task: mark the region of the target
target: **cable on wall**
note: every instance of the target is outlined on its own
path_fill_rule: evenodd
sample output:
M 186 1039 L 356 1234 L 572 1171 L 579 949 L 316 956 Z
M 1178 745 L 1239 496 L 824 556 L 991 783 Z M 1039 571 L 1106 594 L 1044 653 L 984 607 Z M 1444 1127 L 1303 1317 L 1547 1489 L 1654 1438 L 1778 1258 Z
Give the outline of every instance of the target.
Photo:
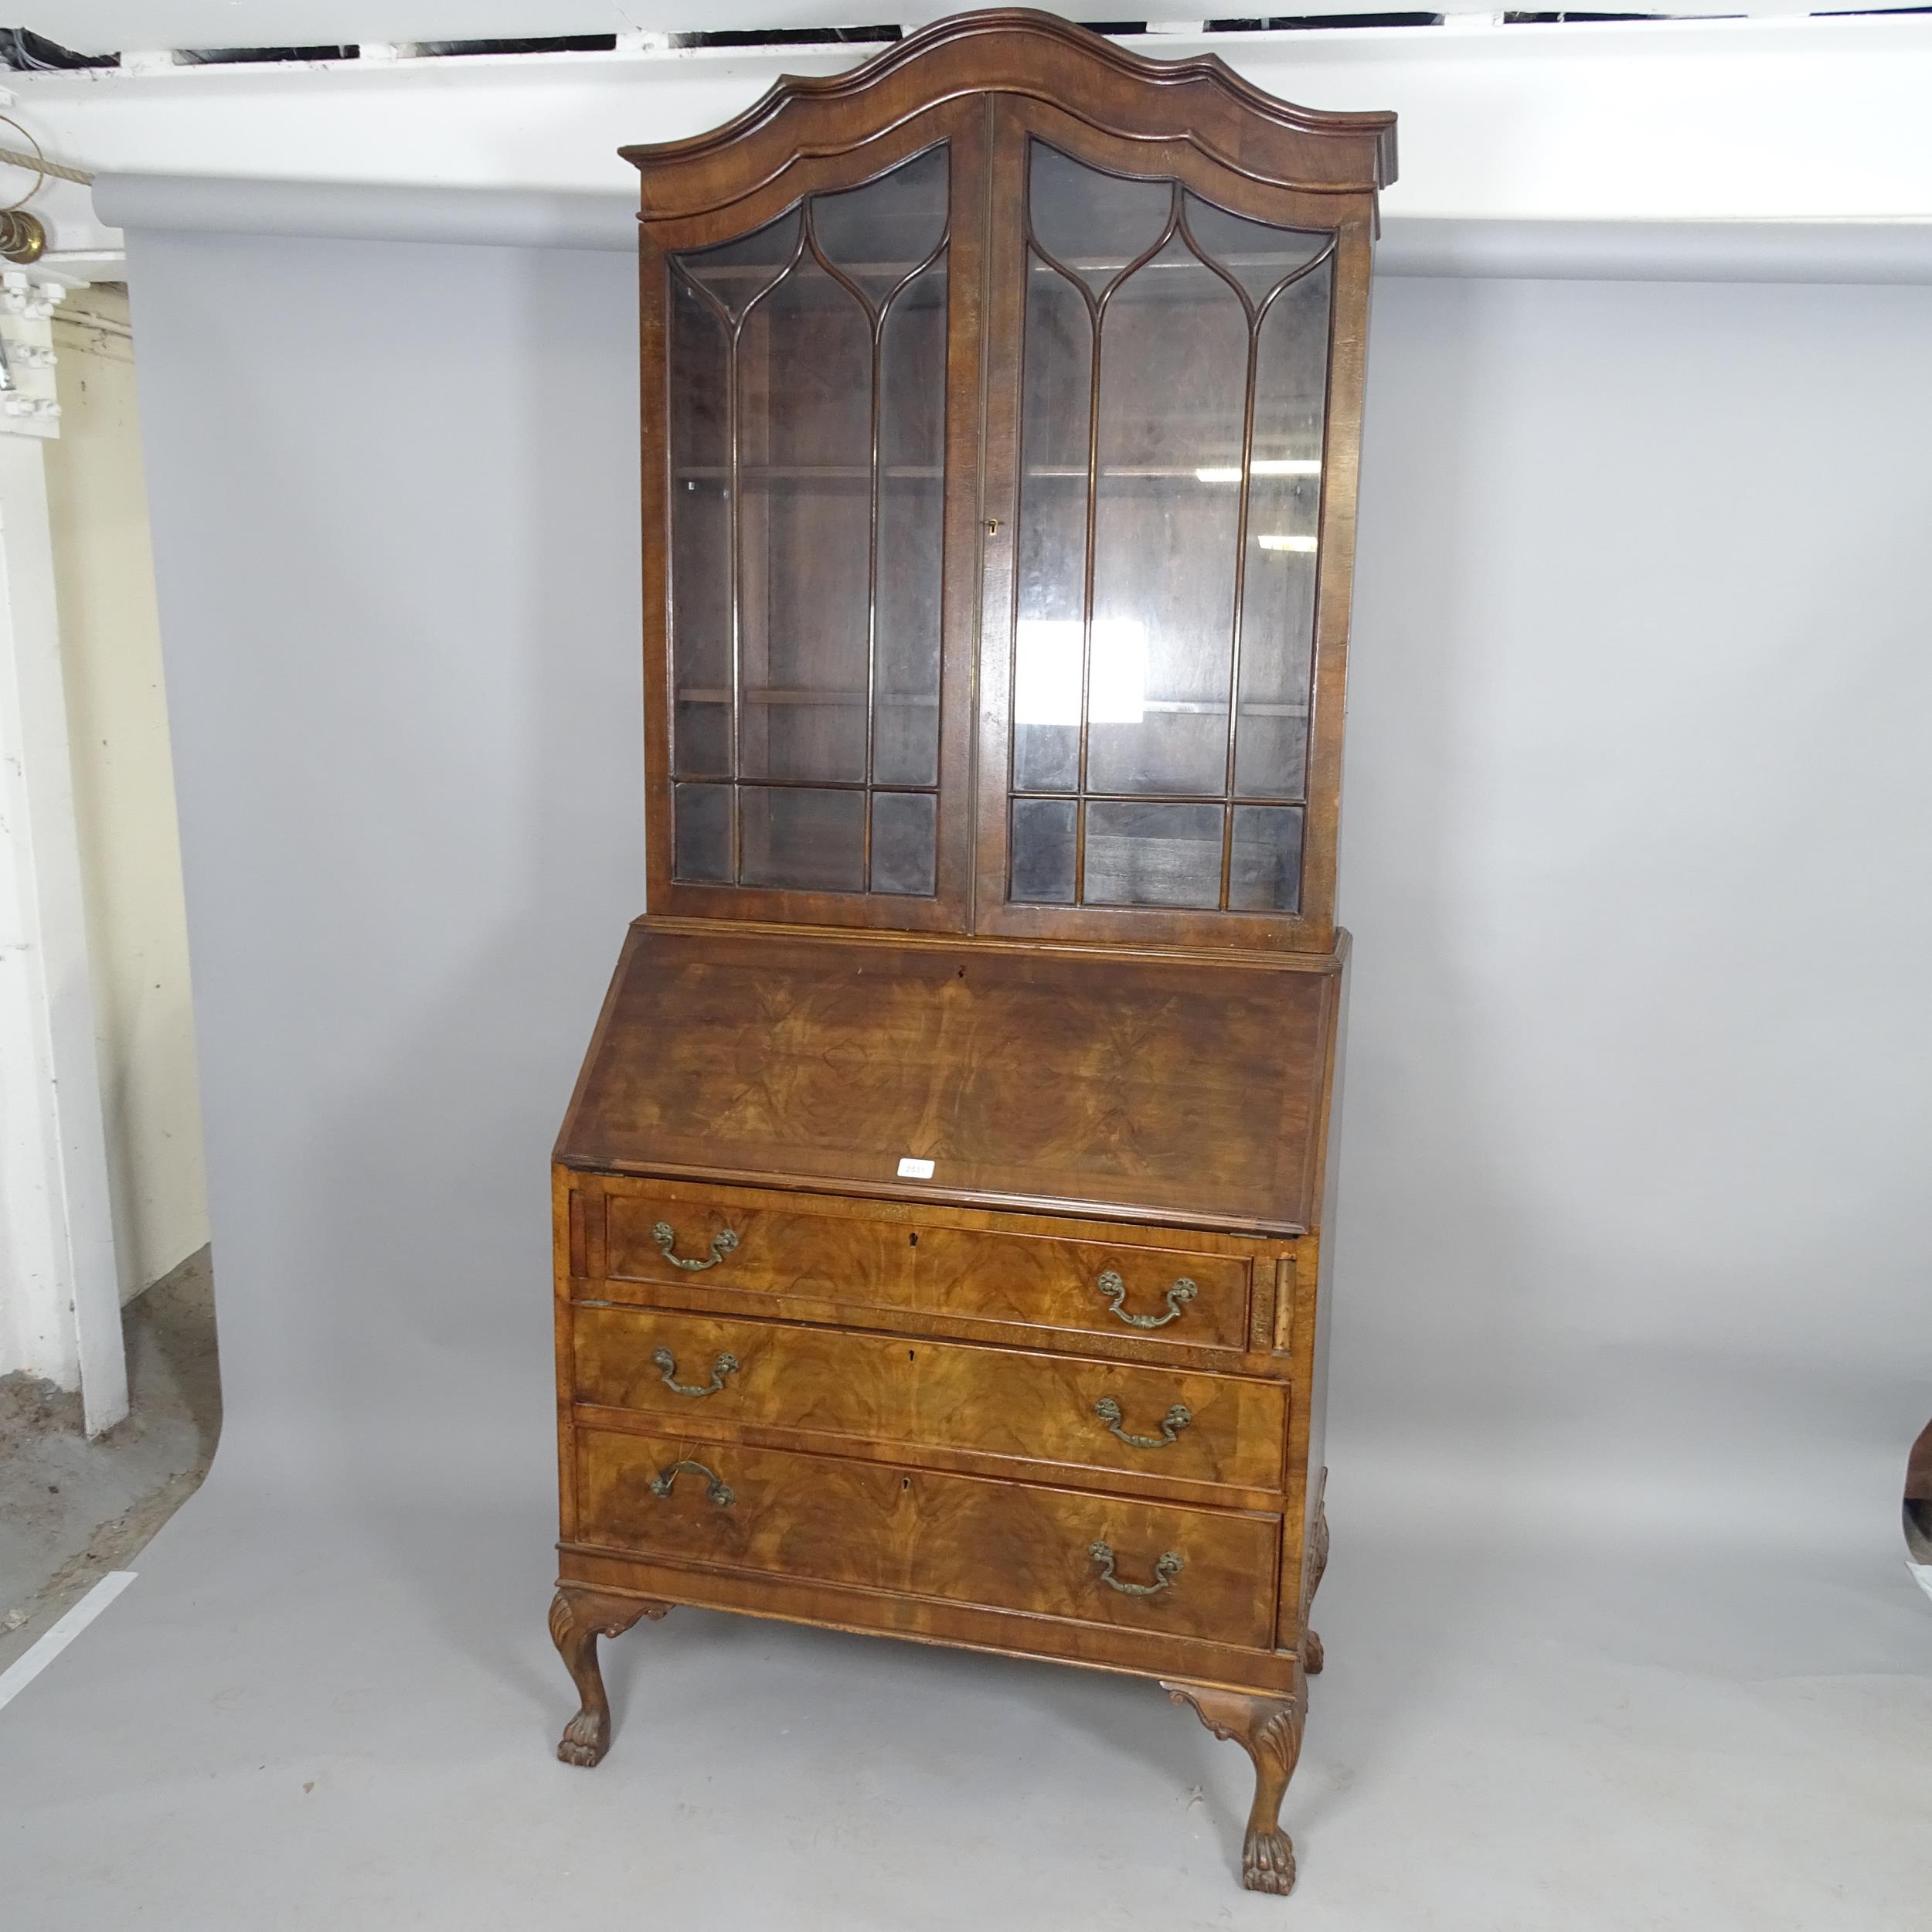
M 0 114 L 0 124 L 15 130 L 31 147 L 32 152 L 0 146 L 0 162 L 32 172 L 36 178 L 23 195 L 0 209 L 0 257 L 22 265 L 37 260 L 46 250 L 46 228 L 37 216 L 26 211 L 26 206 L 49 179 L 59 178 L 90 187 L 94 179 L 90 172 L 49 161 L 31 131 L 12 118 Z

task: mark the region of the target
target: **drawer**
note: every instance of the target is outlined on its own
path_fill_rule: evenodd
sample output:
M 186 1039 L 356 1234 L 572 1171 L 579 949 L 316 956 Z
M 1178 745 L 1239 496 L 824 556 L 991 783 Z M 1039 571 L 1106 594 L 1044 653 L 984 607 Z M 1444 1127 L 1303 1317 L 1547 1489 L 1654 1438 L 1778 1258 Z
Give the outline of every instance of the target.
M 574 1387 L 577 1401 L 665 1417 L 672 1430 L 701 1410 L 705 1428 L 720 1420 L 1269 1490 L 1281 1486 L 1288 1390 L 1283 1383 L 1142 1367 L 1015 1349 L 581 1304 L 574 1310 Z
M 575 1434 L 580 1543 L 645 1556 L 1205 1638 L 1255 1649 L 1272 1646 L 1280 1521 L 1278 1517 L 1157 1503 L 809 1454 L 580 1428 Z
M 607 1197 L 605 1275 L 611 1280 L 797 1294 L 855 1308 L 883 1308 L 1066 1331 L 1128 1335 L 1238 1350 L 1247 1345 L 1251 1257 L 1164 1245 L 1159 1238 L 1073 1239 L 1046 1232 L 963 1228 L 935 1217 L 896 1217 L 739 1202 L 724 1192 L 697 1198 L 682 1190 L 678 1196 L 612 1192 Z

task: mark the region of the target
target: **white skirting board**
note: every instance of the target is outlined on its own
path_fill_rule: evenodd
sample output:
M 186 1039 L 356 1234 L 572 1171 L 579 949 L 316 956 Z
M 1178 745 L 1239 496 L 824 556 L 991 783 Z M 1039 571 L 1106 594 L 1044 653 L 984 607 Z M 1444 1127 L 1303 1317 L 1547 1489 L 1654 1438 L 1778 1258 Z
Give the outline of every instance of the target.
M 134 1580 L 138 1572 L 120 1571 L 106 1574 L 6 1670 L 0 1672 L 0 1709 L 3 1709 L 56 1658 Z

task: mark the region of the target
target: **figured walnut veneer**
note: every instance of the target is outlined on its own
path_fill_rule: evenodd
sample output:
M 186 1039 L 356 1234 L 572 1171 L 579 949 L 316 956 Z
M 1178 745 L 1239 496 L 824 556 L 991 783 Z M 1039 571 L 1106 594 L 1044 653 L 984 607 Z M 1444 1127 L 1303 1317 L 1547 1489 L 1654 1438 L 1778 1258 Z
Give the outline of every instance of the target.
M 1273 1591 L 1255 1584 L 1276 1574 L 1279 1519 L 1260 1514 L 1199 1509 L 812 1453 L 719 1446 L 698 1437 L 611 1433 L 580 1426 L 577 1433 L 579 1545 L 583 1547 L 710 1568 L 771 1574 L 857 1591 L 887 1592 L 1262 1648 L 1271 1641 L 1275 1616 Z M 1185 1583 L 1144 1596 L 1097 1583 L 1104 1566 L 1089 1553 L 1097 1540 L 1115 1551 L 1122 1580 L 1151 1579 L 1165 1552 L 1180 1552 Z M 692 1465 L 693 1479 L 651 1486 L 679 1464 Z M 727 1503 L 695 1471 L 700 1464 L 729 1488 Z
M 648 914 L 631 927 L 557 1144 L 553 1166 L 560 1541 L 551 1632 L 580 1697 L 558 1755 L 591 1767 L 611 1743 L 597 1642 L 683 1604 L 1087 1666 L 1158 1681 L 1253 1764 L 1242 1883 L 1285 1893 L 1296 1863 L 1279 1818 L 1322 1647 L 1307 1622 L 1328 1552 L 1321 1449 L 1335 1117 L 1349 948 L 1333 921 L 1342 710 L 1369 271 L 1377 189 L 1393 177 L 1393 117 L 1315 113 L 1266 97 L 1214 59 L 1151 62 L 1055 18 L 998 10 L 940 22 L 842 76 L 787 81 L 723 129 L 627 154 L 640 168 Z M 1222 342 L 1239 406 L 1197 451 L 1199 411 L 1146 383 L 1114 396 L 1092 335 L 1109 301 L 1042 253 L 1028 170 L 1049 150 L 1105 200 L 1151 185 L 1168 237 L 1080 271 L 1131 283 L 1113 342 L 1185 342 L 1192 383 Z M 1079 632 L 1077 780 L 1066 785 L 1072 884 L 1021 886 L 1020 819 L 1058 781 L 1019 781 L 1019 737 L 1067 722 L 1022 692 L 1026 573 L 1036 621 Z M 1149 685 L 1139 722 L 1091 706 L 1099 616 L 1145 598 Z M 1055 275 L 1109 427 L 1027 368 L 1046 275 Z M 1226 505 L 1233 615 L 1171 648 L 1154 632 L 1187 617 L 1216 504 Z M 1321 299 L 1277 328 L 1243 275 L 1260 262 L 1274 297 L 1319 270 Z M 1070 620 L 1039 590 L 1042 543 L 1074 560 Z M 1206 775 L 1168 796 L 1158 778 L 1206 730 Z M 1098 562 L 1102 478 L 1134 539 Z M 910 321 L 888 312 L 922 260 L 934 299 Z M 1260 794 L 1242 774 L 1242 732 L 1276 760 Z M 1282 872 L 1253 828 L 1294 828 Z M 1140 732 L 1145 769 L 1123 765 L 1111 732 Z M 890 180 L 928 183 L 908 201 L 872 193 Z M 900 760 L 927 732 L 925 778 Z
M 620 1413 L 591 1418 L 607 1427 L 669 1427 L 723 1439 L 750 1440 L 755 1430 L 774 1444 L 830 1449 L 876 1440 L 957 1452 L 985 1469 L 994 1458 L 1075 1466 L 1138 1481 L 1148 1476 L 1270 1495 L 1282 1487 L 1289 1388 L 1273 1379 L 1174 1372 L 1027 1349 L 981 1347 L 848 1330 L 717 1318 L 580 1303 L 573 1313 L 577 1406 Z
M 732 1177 L 906 1199 L 1024 1204 L 1097 1214 L 1292 1233 L 1311 1224 L 1317 1189 L 1315 1130 L 1337 995 L 1338 960 L 1191 960 L 1036 947 L 678 929 L 652 919 L 634 925 L 556 1154 L 567 1165 L 612 1172 Z M 897 1164 L 907 1155 L 935 1161 L 930 1182 L 900 1178 Z

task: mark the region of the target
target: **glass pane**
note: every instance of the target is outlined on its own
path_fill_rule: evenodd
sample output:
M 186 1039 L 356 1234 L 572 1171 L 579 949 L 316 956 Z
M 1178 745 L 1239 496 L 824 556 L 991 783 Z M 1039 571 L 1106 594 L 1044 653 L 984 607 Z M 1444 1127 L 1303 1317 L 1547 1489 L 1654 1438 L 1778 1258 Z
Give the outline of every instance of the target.
M 680 777 L 721 777 L 738 786 L 679 787 L 674 808 L 676 876 L 804 890 L 932 894 L 936 882 L 936 799 L 897 788 L 938 784 L 950 159 L 943 142 L 859 188 L 818 195 L 749 236 L 673 258 L 669 322 L 674 772 Z
M 899 292 L 886 315 L 882 332 L 876 665 L 873 777 L 886 784 L 931 784 L 937 782 L 947 334 L 947 277 L 943 260 L 926 269 Z
M 1184 195 L 1185 220 L 1189 236 L 1196 249 L 1239 281 L 1254 308 L 1259 308 L 1271 291 L 1294 270 L 1315 259 L 1332 244 L 1332 235 L 1278 228 L 1236 215 L 1203 201 L 1190 192 Z
M 937 251 L 944 237 L 948 208 L 947 150 L 941 145 L 905 163 L 879 179 L 855 189 L 813 196 L 810 203 L 815 238 L 825 258 L 860 286 L 874 309 L 883 307 L 892 291 Z
M 803 246 L 800 211 L 794 209 L 752 233 L 734 240 L 677 257 L 682 269 L 722 307 L 734 325 L 757 298 L 770 287 Z
M 1022 389 L 1022 468 L 1017 562 L 1018 593 L 1014 692 L 1014 784 L 1022 791 L 1072 791 L 1077 780 L 1093 332 L 1086 303 L 1077 287 L 1035 256 L 1029 256 Z
M 1303 815 L 1299 808 L 1239 806 L 1233 808 L 1230 884 L 1230 906 L 1233 910 L 1279 913 L 1298 910 Z
M 1094 790 L 1221 794 L 1226 781 L 1240 473 L 1247 365 L 1247 320 L 1237 295 L 1177 239 L 1116 287 L 1102 322 L 1092 658 L 1090 670 L 1088 784 Z
M 1158 245 L 1173 214 L 1173 184 L 1168 181 L 1136 181 L 1101 173 L 1036 141 L 1029 159 L 1029 213 L 1032 233 L 1040 249 L 1079 277 L 1097 295 L 1131 262 Z
M 936 801 L 933 794 L 880 792 L 873 794 L 871 890 L 880 893 L 931 896 L 936 887 Z
M 673 730 L 673 770 L 681 774 L 730 775 L 731 601 L 729 471 L 729 338 L 724 318 L 702 293 L 680 276 L 673 276 L 671 305 L 672 357 L 678 374 L 669 396 L 671 573 L 678 702 Z
M 674 769 L 678 776 L 729 777 L 730 769 L 730 710 L 728 682 L 719 696 L 707 693 L 698 698 L 681 696 L 676 705 L 673 735 Z
M 1071 903 L 1074 899 L 1076 803 L 1070 799 L 1015 799 L 1011 806 L 1009 897 L 1015 901 L 1050 903 Z
M 1305 784 L 1332 264 L 1325 263 L 1277 295 L 1260 323 L 1247 564 L 1243 581 L 1241 689 L 1236 788 L 1240 795 L 1299 798 Z
M 732 883 L 731 824 L 731 788 L 726 786 L 679 784 L 674 787 L 674 876 L 680 880 L 708 883 Z
M 1219 904 L 1221 844 L 1223 808 L 1221 805 L 1094 800 L 1087 806 L 1083 903 L 1091 905 L 1148 905 L 1212 909 Z
M 1175 181 L 1118 179 L 1036 142 L 1030 148 L 1012 708 L 1012 791 L 1074 794 L 1078 801 L 1015 795 L 1010 804 L 1009 892 L 1016 901 L 1218 909 L 1226 853 L 1229 910 L 1289 913 L 1298 906 L 1333 235 L 1262 223 L 1211 204 Z
M 830 790 L 747 786 L 739 788 L 743 825 L 743 883 L 807 890 L 855 892 L 863 889 L 866 793 L 862 790 Z
M 741 772 L 760 777 L 861 781 L 865 775 L 870 508 L 872 329 L 866 310 L 815 260 L 807 256 L 746 318 L 738 352 L 740 503 L 739 541 L 740 598 L 745 709 L 741 724 Z

